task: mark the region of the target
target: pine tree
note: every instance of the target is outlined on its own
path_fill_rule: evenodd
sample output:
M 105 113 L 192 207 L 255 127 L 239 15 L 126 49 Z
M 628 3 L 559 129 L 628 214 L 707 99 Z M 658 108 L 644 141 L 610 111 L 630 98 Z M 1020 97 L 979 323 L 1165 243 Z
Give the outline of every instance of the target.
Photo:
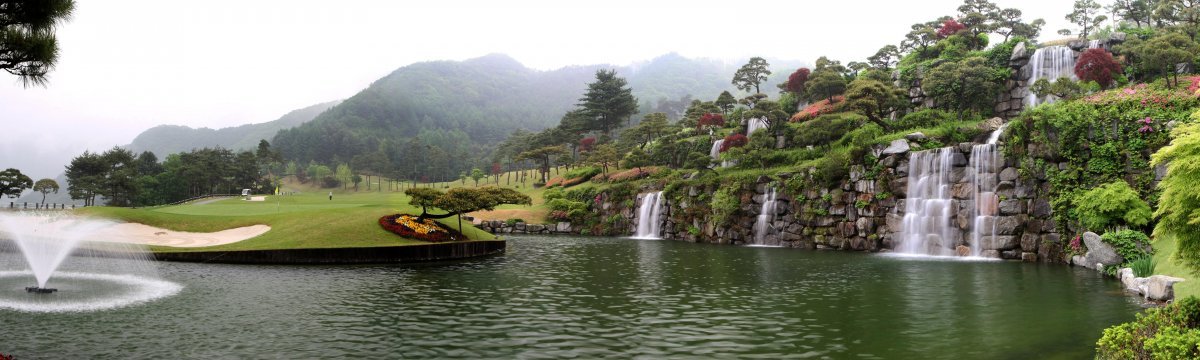
M 760 57 L 752 57 L 747 64 L 743 65 L 740 69 L 735 72 L 732 82 L 737 88 L 744 91 L 748 91 L 753 87 L 755 93 L 761 93 L 759 87 L 761 83 L 766 81 L 771 72 L 769 69 L 769 63 L 764 59 Z

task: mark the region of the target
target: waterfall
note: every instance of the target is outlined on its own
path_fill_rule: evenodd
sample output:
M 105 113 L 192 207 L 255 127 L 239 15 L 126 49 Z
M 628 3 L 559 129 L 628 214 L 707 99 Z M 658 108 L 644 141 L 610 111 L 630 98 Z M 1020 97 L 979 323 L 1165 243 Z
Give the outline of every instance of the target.
M 710 155 L 713 160 L 719 160 L 720 153 L 720 149 L 725 139 L 719 139 L 715 141 L 710 149 Z
M 1102 41 L 1100 40 L 1089 40 L 1087 47 L 1088 49 L 1097 48 L 1102 48 Z
M 759 215 L 757 216 L 753 231 L 754 236 L 752 246 L 780 246 L 778 239 L 768 242 L 766 238 L 771 229 L 771 224 L 774 220 L 777 212 L 777 198 L 775 189 L 771 188 L 768 193 L 764 195 L 762 204 Z
M 982 245 L 985 238 L 991 239 L 996 236 L 996 218 L 999 214 L 999 198 L 996 193 L 999 182 L 998 177 L 1002 163 L 1002 159 L 998 150 L 998 144 L 999 138 L 1009 123 L 1005 123 L 991 133 L 986 143 L 973 146 L 969 165 L 972 181 L 973 207 L 972 235 L 969 243 L 971 256 L 980 256 L 983 250 Z
M 660 239 L 662 210 L 665 204 L 662 200 L 662 191 L 647 194 L 643 197 L 641 205 L 639 208 L 637 232 L 634 237 L 640 239 Z
M 898 252 L 913 254 L 940 255 L 952 255 L 952 250 L 961 234 L 951 222 L 951 218 L 956 211 L 951 189 L 952 185 L 950 176 L 953 165 L 954 147 L 946 147 L 938 149 L 914 152 L 910 156 L 908 168 L 907 189 L 907 196 L 905 200 L 905 211 L 900 230 Z
M 752 118 L 748 120 L 746 136 L 748 137 L 756 131 L 760 129 L 764 129 L 768 127 L 766 120 L 761 118 Z
M 1029 65 L 1032 71 L 1025 87 L 1026 93 L 1025 104 L 1027 108 L 1044 103 L 1051 103 L 1056 100 L 1053 96 L 1039 97 L 1030 90 L 1034 82 L 1040 79 L 1046 79 L 1052 83 L 1061 77 L 1067 77 L 1073 80 L 1077 80 L 1074 71 L 1076 53 L 1067 46 L 1051 46 L 1037 49 L 1030 58 Z

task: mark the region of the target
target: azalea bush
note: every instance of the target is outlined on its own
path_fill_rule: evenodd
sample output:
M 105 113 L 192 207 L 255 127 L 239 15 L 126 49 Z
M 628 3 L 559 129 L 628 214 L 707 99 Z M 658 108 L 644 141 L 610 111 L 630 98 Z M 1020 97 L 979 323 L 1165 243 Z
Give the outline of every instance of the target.
M 431 219 L 420 219 L 416 216 L 404 214 L 394 214 L 381 217 L 379 220 L 380 225 L 385 229 L 405 238 L 410 238 L 430 242 L 444 242 L 462 240 L 467 238 L 454 230 L 450 229 Z
M 662 167 L 640 167 L 619 172 L 611 173 L 606 177 L 610 183 L 619 183 L 643 178 L 651 176 L 661 171 Z
M 836 112 L 841 110 L 844 98 L 841 94 L 833 97 L 832 102 L 828 99 L 815 102 L 793 115 L 790 119 L 791 122 L 801 122 L 813 119 L 821 115 Z

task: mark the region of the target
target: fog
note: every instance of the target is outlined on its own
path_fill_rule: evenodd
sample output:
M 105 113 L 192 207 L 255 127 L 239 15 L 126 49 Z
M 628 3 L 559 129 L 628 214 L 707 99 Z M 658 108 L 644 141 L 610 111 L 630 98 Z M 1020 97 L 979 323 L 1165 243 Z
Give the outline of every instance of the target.
M 85 150 L 100 151 L 128 143 L 140 132 L 159 123 L 215 128 L 273 120 L 291 110 L 326 101 L 346 98 L 397 68 L 426 60 L 459 60 L 503 52 L 532 68 L 548 70 L 575 64 L 629 64 L 674 51 L 686 56 L 743 61 L 750 56 L 811 61 L 822 55 L 845 62 L 862 61 L 884 45 L 899 43 L 911 24 L 953 14 L 962 0 L 906 1 L 763 2 L 743 3 L 724 1 L 441 1 L 437 2 L 359 1 L 203 1 L 79 0 L 74 17 L 58 29 L 61 58 L 46 87 L 24 88 L 15 77 L 0 72 L 0 168 L 16 167 L 35 179 L 56 176 L 71 158 Z M 999 0 L 998 6 L 1022 8 L 1026 22 L 1039 17 L 1047 20 L 1043 38 L 1056 38 L 1055 30 L 1069 26 L 1063 18 L 1070 9 L 1072 1 Z

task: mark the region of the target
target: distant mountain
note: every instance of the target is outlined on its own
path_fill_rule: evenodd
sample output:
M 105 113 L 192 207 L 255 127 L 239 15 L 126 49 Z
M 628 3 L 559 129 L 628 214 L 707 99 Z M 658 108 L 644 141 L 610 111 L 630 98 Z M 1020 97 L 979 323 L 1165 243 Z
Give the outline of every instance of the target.
M 674 102 L 675 112 L 683 98 L 713 100 L 724 90 L 745 96 L 730 84 L 733 74 L 740 65 L 705 59 L 691 59 L 671 53 L 640 64 L 623 67 L 603 65 L 573 66 L 551 71 L 532 70 L 506 55 L 494 54 L 464 61 L 437 61 L 417 63 L 400 68 L 306 124 L 282 131 L 270 142 L 287 157 L 300 163 L 315 161 L 323 163 L 350 162 L 355 156 L 372 152 L 384 152 L 392 169 L 413 168 L 411 160 L 440 161 L 433 158 L 452 159 L 418 172 L 436 179 L 456 178 L 458 174 L 475 166 L 483 167 L 483 159 L 489 156 L 491 147 L 518 129 L 535 131 L 556 125 L 564 113 L 574 108 L 598 69 L 614 69 L 626 79 L 644 109 L 655 111 L 656 104 L 663 101 Z M 770 81 L 762 85 L 763 92 L 774 93 L 776 83 L 783 81 L 800 63 L 776 61 Z M 434 151 L 438 154 L 411 154 L 419 149 L 422 153 Z
M 251 150 L 257 147 L 260 140 L 273 138 L 279 130 L 294 127 L 310 121 L 323 112 L 339 104 L 342 101 L 331 101 L 292 111 L 273 121 L 217 129 L 201 128 L 173 125 L 161 125 L 148 129 L 137 136 L 127 148 L 136 154 L 146 150 L 156 154 L 160 160 L 169 154 L 189 151 L 193 149 L 219 147 L 236 150 Z

